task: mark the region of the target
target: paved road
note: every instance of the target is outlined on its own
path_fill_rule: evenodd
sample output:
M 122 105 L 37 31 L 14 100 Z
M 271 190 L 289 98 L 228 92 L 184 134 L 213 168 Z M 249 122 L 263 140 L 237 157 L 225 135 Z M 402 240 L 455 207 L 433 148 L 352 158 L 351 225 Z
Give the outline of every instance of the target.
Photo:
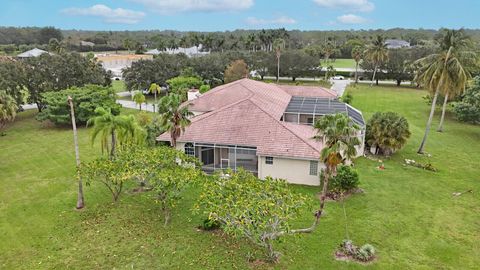
M 332 84 L 332 85 L 331 89 L 335 91 L 337 93 L 338 97 L 341 97 L 343 94 L 346 88 L 346 87 L 353 81 L 349 79 L 343 80 L 335 80 L 331 79 L 330 81 Z
M 126 100 L 119 100 L 115 101 L 119 104 L 121 104 L 124 108 L 137 109 L 138 111 L 139 107 L 134 101 Z M 145 111 L 154 112 L 154 108 L 152 104 L 142 104 L 142 111 L 147 110 Z

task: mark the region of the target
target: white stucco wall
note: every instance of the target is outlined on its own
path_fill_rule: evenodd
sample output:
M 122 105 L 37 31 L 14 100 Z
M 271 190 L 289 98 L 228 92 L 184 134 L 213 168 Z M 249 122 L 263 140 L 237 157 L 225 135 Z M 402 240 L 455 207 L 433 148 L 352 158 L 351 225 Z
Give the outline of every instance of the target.
M 286 180 L 290 183 L 297 184 L 310 185 L 317 186 L 320 184 L 319 179 L 319 175 L 321 171 L 324 167 L 323 163 L 318 163 L 318 171 L 317 175 L 310 175 L 310 160 L 293 159 L 287 158 L 283 158 L 273 157 L 273 164 L 265 164 L 265 156 L 259 157 L 259 162 L 258 166 L 259 170 L 259 178 L 263 179 L 268 176 L 275 178 L 281 178 Z

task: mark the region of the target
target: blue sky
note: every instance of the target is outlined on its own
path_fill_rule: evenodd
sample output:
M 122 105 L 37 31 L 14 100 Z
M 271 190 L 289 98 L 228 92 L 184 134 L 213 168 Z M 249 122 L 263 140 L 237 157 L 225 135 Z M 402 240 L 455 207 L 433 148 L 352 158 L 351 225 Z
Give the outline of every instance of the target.
M 441 27 L 456 28 L 480 28 L 478 17 L 480 13 L 480 0 L 312 0 L 173 0 L 50 0 L 46 1 L 32 0 L 0 0 L 0 26 L 53 26 L 64 29 L 109 30 L 171 29 L 176 30 L 215 31 L 242 29 L 255 29 L 284 27 L 288 29 L 313 30 L 362 29 L 392 28 L 396 27 L 436 29 Z

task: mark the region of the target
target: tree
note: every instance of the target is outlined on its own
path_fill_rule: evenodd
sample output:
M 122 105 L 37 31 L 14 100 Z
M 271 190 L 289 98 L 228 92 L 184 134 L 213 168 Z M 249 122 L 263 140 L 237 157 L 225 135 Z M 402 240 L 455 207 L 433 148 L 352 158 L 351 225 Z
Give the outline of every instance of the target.
M 182 194 L 186 187 L 196 182 L 198 178 L 202 175 L 200 162 L 194 157 L 188 155 L 181 151 L 168 147 L 157 147 L 153 148 L 142 148 L 130 152 L 134 153 L 130 156 L 132 166 L 135 172 L 136 177 L 142 179 L 153 192 L 152 196 L 155 201 L 160 204 L 162 212 L 164 216 L 164 226 L 168 224 L 171 216 L 171 212 L 182 198 Z
M 138 124 L 134 116 L 132 115 L 113 115 L 110 108 L 106 109 L 99 107 L 94 112 L 98 115 L 88 120 L 87 126 L 93 125 L 91 137 L 92 145 L 96 138 L 100 135 L 102 153 L 104 150 L 109 153 L 110 160 L 114 158 L 117 145 L 117 143 L 121 145 L 127 145 L 136 144 L 140 145 L 144 143 L 145 134 L 143 129 Z M 109 136 L 110 138 L 110 150 L 109 147 Z
M 300 50 L 294 50 L 288 51 L 282 56 L 281 71 L 280 75 L 285 76 L 292 77 L 292 80 L 295 81 L 297 77 L 305 76 L 306 77 L 315 77 L 320 75 L 320 70 L 318 66 L 319 60 L 318 58 L 312 57 Z
M 3 129 L 8 122 L 13 122 L 16 116 L 16 112 L 18 108 L 17 104 L 13 98 L 9 95 L 8 96 L 7 92 L 2 90 L 1 92 L 0 90 L 0 130 Z
M 330 58 L 330 56 L 334 54 L 336 50 L 336 48 L 335 44 L 331 41 L 327 41 L 328 42 L 324 42 L 326 43 L 322 45 L 321 49 L 323 56 L 324 54 L 324 59 L 325 63 L 328 63 Z
M 27 80 L 25 70 L 25 66 L 19 61 L 13 61 L 6 60 L 4 61 L 0 60 L 0 89 L 4 90 L 10 96 L 16 101 L 17 105 L 20 105 L 24 103 L 25 95 L 27 91 L 25 89 L 26 82 Z
M 174 93 L 182 96 L 182 99 L 185 100 L 187 96 L 187 91 L 192 88 L 197 89 L 203 84 L 201 78 L 194 76 L 178 76 L 167 80 L 167 84 L 170 86 L 169 91 L 170 93 Z
M 248 62 L 249 69 L 253 71 L 260 76 L 261 80 L 275 69 L 275 63 L 274 58 L 271 54 L 264 51 L 257 51 L 253 53 L 251 53 L 247 56 L 249 57 Z
M 346 114 L 338 113 L 340 114 L 326 115 L 324 116 L 313 125 L 317 133 L 317 134 L 314 138 L 323 142 L 324 146 L 321 152 L 320 161 L 325 164 L 325 168 L 323 172 L 323 185 L 320 200 L 320 206 L 315 215 L 315 220 L 313 224 L 308 230 L 312 231 L 317 226 L 324 209 L 328 190 L 328 184 L 331 177 L 336 175 L 337 166 L 345 162 L 354 158 L 357 154 L 356 146 L 360 145 L 360 141 L 357 137 L 360 129 Z
M 470 87 L 466 91 L 462 97 L 461 101 L 454 105 L 454 110 L 457 118 L 461 121 L 470 123 L 475 124 L 480 124 L 480 77 L 476 77 Z
M 389 58 L 389 62 L 385 63 L 383 68 L 386 72 L 385 76 L 389 79 L 392 79 L 396 81 L 397 86 L 400 86 L 403 80 L 409 80 L 413 79 L 413 74 L 409 72 L 409 67 L 412 63 L 410 55 L 410 49 L 390 49 L 388 52 Z
M 37 115 L 37 120 L 42 121 L 50 121 L 56 125 L 71 125 L 71 109 L 65 101 L 69 96 L 75 101 L 74 105 L 74 109 L 76 113 L 76 124 L 84 124 L 97 113 L 94 112 L 98 107 L 109 108 L 114 115 L 118 115 L 120 112 L 121 105 L 116 104 L 116 94 L 113 89 L 96 85 L 89 85 L 82 87 L 74 87 L 56 92 L 53 91 L 44 93 L 41 96 L 40 102 L 46 106 L 44 110 Z
M 285 41 L 282 39 L 280 38 L 275 40 L 273 46 L 274 46 L 277 62 L 277 83 L 278 83 L 280 76 L 280 59 L 282 52 L 285 48 Z
M 374 63 L 374 69 L 371 86 L 372 85 L 375 80 L 375 77 L 378 69 L 381 64 L 387 61 L 388 61 L 388 51 L 387 46 L 385 43 L 385 39 L 382 35 L 377 35 L 376 38 L 371 45 L 368 46 L 365 52 L 365 57 L 369 60 Z
M 448 89 L 464 89 L 470 75 L 468 71 L 464 67 L 462 62 L 466 60 L 461 50 L 463 46 L 461 42 L 457 43 L 455 40 L 457 35 L 447 33 L 445 39 L 450 40 L 450 42 L 445 42 L 440 53 L 436 53 L 423 58 L 416 61 L 416 65 L 420 66 L 417 72 L 415 79 L 418 83 L 429 90 L 433 94 L 433 98 L 429 116 L 423 138 L 417 153 L 423 153 L 430 129 L 433 118 L 438 95 L 442 92 L 447 94 Z M 447 50 L 445 45 L 449 46 Z
M 193 116 L 193 113 L 188 110 L 188 106 L 181 106 L 182 102 L 181 96 L 177 94 L 168 94 L 170 95 L 161 98 L 159 104 L 160 123 L 164 130 L 170 133 L 171 140 L 170 142 L 172 147 L 175 148 L 176 146 L 176 142 L 178 138 L 188 125 L 190 125 L 190 120 L 189 118 Z
M 76 165 L 78 181 L 78 192 L 76 208 L 81 210 L 84 206 L 84 201 L 83 186 L 82 179 L 79 174 L 78 176 L 78 171 L 80 168 L 80 159 L 78 141 L 77 129 L 76 124 L 74 108 L 72 96 L 71 98 L 69 95 L 67 100 L 70 107 L 71 115 L 71 120 L 74 138 L 74 145 L 75 151 Z
M 351 55 L 355 62 L 356 63 L 355 68 L 355 84 L 358 84 L 358 70 L 359 64 L 363 57 L 363 48 L 359 46 L 354 46 L 351 52 Z
M 241 169 L 236 172 L 226 171 L 227 176 L 216 175 L 213 179 L 207 179 L 202 182 L 202 190 L 198 201 L 194 207 L 195 212 L 200 212 L 207 216 L 210 220 L 221 223 L 222 229 L 228 234 L 245 238 L 264 249 L 267 256 L 271 261 L 277 261 L 279 254 L 273 247 L 273 242 L 283 235 L 291 231 L 291 221 L 296 218 L 300 211 L 306 204 L 307 200 L 305 196 L 292 192 L 285 180 L 268 177 L 261 181 L 248 171 Z
M 249 75 L 248 74 L 248 69 L 247 64 L 243 61 L 245 60 L 235 60 L 229 65 L 225 71 L 224 79 L 225 83 L 227 83 L 235 81 L 244 78 Z
M 442 108 L 442 112 L 439 126 L 437 130 L 438 132 L 442 132 L 447 103 L 449 98 L 453 98 L 463 93 L 466 87 L 467 81 L 471 78 L 470 69 L 477 64 L 477 54 L 472 49 L 472 44 L 469 36 L 465 35 L 464 30 L 460 29 L 461 30 L 445 30 L 440 37 L 440 46 L 443 50 L 447 50 L 447 48 L 454 47 L 454 53 L 458 59 L 458 64 L 451 70 L 458 75 L 463 74 L 467 76 L 457 76 L 456 87 L 450 88 L 445 87 L 443 90 L 444 100 Z
M 409 130 L 409 125 L 407 120 L 405 117 L 401 116 L 394 112 L 377 112 L 367 121 L 366 134 L 365 138 L 369 146 L 377 148 L 378 153 L 389 156 L 404 146 L 411 134 Z
M 55 38 L 51 38 L 49 41 L 49 43 L 48 47 L 50 51 L 60 54 L 64 52 L 65 48 L 65 44 L 64 43 L 60 41 Z
M 139 109 L 141 112 L 141 104 L 142 104 L 143 102 L 144 104 L 146 99 L 142 92 L 138 91 L 134 94 L 133 98 L 134 102 L 139 105 Z
M 152 83 L 149 88 L 149 93 L 153 93 L 154 94 L 154 98 L 153 111 L 155 114 L 155 110 L 157 105 L 157 94 L 160 93 L 161 89 L 161 88 L 158 84 L 154 83 Z

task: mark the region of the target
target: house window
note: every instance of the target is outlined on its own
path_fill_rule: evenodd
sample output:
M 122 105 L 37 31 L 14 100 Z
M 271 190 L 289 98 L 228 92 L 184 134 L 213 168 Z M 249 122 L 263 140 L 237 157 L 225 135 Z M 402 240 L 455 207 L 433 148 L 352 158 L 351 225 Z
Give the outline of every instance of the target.
M 273 157 L 266 157 L 265 160 L 265 164 L 269 164 L 272 165 L 273 163 Z
M 195 154 L 195 149 L 193 144 L 191 143 L 186 143 L 184 147 L 185 152 L 187 155 L 194 156 Z
M 318 175 L 318 161 L 310 161 L 310 165 L 309 174 L 312 175 Z

